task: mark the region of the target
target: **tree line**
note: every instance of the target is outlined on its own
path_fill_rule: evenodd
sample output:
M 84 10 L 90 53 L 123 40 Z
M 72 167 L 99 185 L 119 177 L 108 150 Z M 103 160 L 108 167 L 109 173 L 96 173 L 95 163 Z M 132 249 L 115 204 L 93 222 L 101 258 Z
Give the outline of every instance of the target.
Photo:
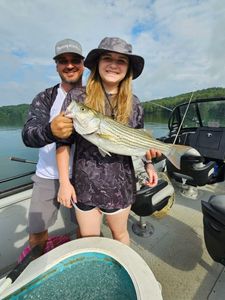
M 144 102 L 142 103 L 145 113 L 145 115 L 148 115 L 155 114 L 153 115 L 162 114 L 166 116 L 170 115 L 169 109 L 170 110 L 172 110 L 176 105 L 181 104 L 189 101 L 192 96 L 192 101 L 202 98 L 202 99 L 218 97 L 225 97 L 225 88 L 219 88 L 214 87 L 216 88 L 210 88 L 187 93 L 178 95 L 173 97 L 167 97 L 160 99 L 156 99 L 149 101 Z
M 29 104 L 18 104 L 20 105 L 16 105 L 4 106 L 0 107 L 0 125 L 2 126 L 7 125 L 5 126 L 12 125 L 16 125 L 20 126 L 23 125 L 27 117 L 29 106 Z
M 142 103 L 144 110 L 146 118 L 148 118 L 152 116 L 156 117 L 157 115 L 163 117 L 167 118 L 170 114 L 169 110 L 173 109 L 177 105 L 188 101 L 192 95 L 192 91 L 188 93 L 182 94 L 172 97 L 167 97 L 160 99 L 155 99 L 143 102 Z M 9 125 L 15 125 L 22 126 L 24 123 L 27 117 L 29 106 L 29 104 L 22 104 L 16 105 L 4 106 L 0 107 L 0 126 Z M 195 91 L 193 94 L 192 100 L 202 98 L 225 97 L 225 88 L 219 88 L 211 88 L 200 90 Z

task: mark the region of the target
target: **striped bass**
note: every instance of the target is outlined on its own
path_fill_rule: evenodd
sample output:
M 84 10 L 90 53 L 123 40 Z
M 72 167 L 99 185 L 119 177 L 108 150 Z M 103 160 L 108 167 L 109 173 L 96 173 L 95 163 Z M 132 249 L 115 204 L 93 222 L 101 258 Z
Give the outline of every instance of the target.
M 164 143 L 156 139 L 143 129 L 135 129 L 124 125 L 84 105 L 73 100 L 67 108 L 65 115 L 68 117 L 73 118 L 73 121 L 76 132 L 83 136 L 87 140 L 96 145 L 103 156 L 112 154 L 109 153 L 132 156 L 144 156 L 149 149 L 155 149 L 160 151 L 164 155 L 180 170 L 180 164 L 181 156 L 185 154 L 193 156 L 200 156 L 199 152 L 195 149 L 188 146 Z

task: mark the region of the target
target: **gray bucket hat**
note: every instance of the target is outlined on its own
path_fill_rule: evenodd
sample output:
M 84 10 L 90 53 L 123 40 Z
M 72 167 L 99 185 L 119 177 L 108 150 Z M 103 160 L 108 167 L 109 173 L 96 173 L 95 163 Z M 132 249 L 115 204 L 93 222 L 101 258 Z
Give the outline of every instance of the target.
M 142 72 L 142 71 L 144 67 L 144 58 L 140 56 L 136 55 L 132 53 L 132 46 L 125 41 L 119 38 L 113 37 L 105 37 L 100 43 L 98 47 L 98 48 L 91 50 L 88 54 L 84 62 L 85 67 L 89 68 L 91 70 L 96 64 L 99 58 L 99 57 L 102 53 L 110 51 L 110 52 L 114 52 L 123 54 L 129 57 L 129 59 L 132 69 L 133 75 L 133 79 L 137 78 Z
M 82 54 L 82 48 L 80 44 L 76 41 L 71 39 L 65 39 L 56 43 L 55 48 L 55 56 L 52 58 L 55 59 L 62 54 L 67 53 L 72 53 L 81 56 L 83 59 L 84 57 Z

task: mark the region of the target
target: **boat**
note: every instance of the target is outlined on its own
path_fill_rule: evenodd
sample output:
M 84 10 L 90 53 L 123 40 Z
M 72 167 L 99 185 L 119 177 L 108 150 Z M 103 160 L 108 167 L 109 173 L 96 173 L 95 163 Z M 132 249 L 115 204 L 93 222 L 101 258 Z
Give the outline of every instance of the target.
M 162 142 L 189 145 L 197 149 L 201 155 L 197 157 L 182 157 L 180 171 L 164 158 L 155 161 L 155 165 L 158 170 L 160 179 L 157 187 L 150 189 L 143 186 L 145 173 L 138 160 L 133 159 L 137 173 L 138 199 L 133 206 L 128 221 L 128 228 L 131 240 L 131 248 L 142 257 L 153 273 L 162 288 L 162 295 L 164 300 L 182 299 L 187 300 L 223 299 L 225 294 L 225 287 L 223 283 L 225 278 L 225 150 L 225 97 L 198 99 L 177 105 L 172 111 L 168 124 L 169 132 L 167 136 L 159 138 Z M 5 276 L 15 267 L 18 257 L 27 244 L 27 212 L 32 190 L 32 182 L 0 193 L 0 227 L 1 233 L 0 278 L 0 284 L 5 280 Z M 57 235 L 68 234 L 72 240 L 76 238 L 75 224 L 71 219 L 67 209 L 62 207 L 57 222 L 50 230 L 50 235 Z M 110 232 L 103 218 L 102 235 L 107 238 L 111 238 Z

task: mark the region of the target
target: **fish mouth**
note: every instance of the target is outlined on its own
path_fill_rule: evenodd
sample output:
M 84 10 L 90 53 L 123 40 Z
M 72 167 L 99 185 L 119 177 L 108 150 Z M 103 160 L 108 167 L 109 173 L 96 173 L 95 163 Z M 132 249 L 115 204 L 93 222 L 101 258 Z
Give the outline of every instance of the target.
M 73 116 L 73 111 L 75 103 L 74 102 L 76 101 L 72 101 L 68 106 L 66 109 L 65 114 L 65 116 L 72 118 Z
M 67 111 L 65 112 L 65 116 L 69 118 L 73 118 L 73 114 L 71 112 Z

